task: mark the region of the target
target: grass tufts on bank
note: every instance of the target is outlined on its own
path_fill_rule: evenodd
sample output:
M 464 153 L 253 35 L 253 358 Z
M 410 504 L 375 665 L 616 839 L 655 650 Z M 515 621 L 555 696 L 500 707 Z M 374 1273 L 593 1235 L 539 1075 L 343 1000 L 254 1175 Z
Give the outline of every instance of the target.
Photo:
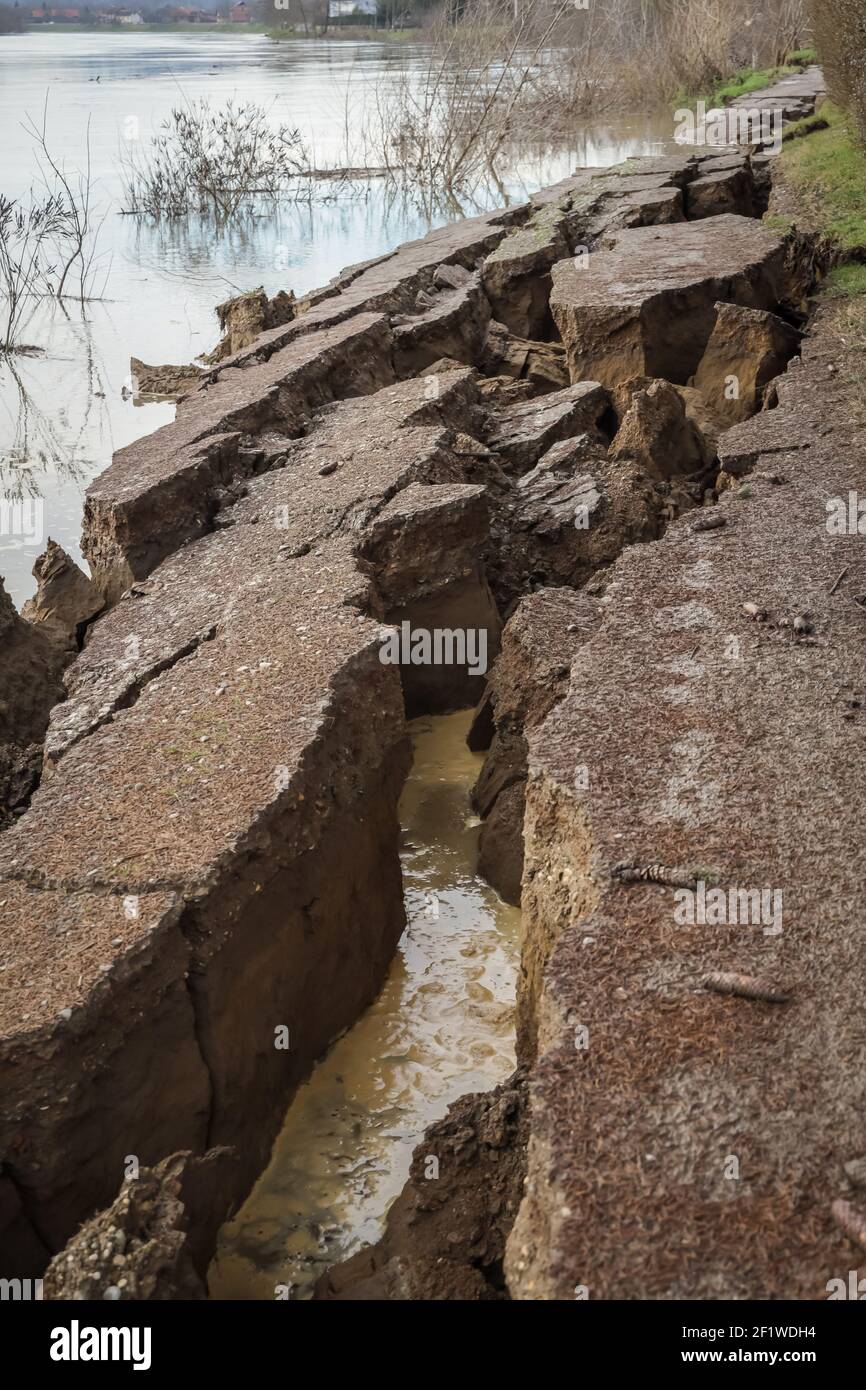
M 814 122 L 803 138 L 787 139 L 781 156 L 786 183 L 803 199 L 814 213 L 820 226 L 834 242 L 842 259 L 857 261 L 866 260 L 866 148 L 859 141 L 855 121 L 832 103 L 827 102 L 819 109 L 824 128 L 815 128 Z M 791 127 L 791 136 L 797 136 L 797 125 Z M 806 125 L 814 118 L 807 118 L 801 125 Z M 841 266 L 840 270 L 854 268 Z

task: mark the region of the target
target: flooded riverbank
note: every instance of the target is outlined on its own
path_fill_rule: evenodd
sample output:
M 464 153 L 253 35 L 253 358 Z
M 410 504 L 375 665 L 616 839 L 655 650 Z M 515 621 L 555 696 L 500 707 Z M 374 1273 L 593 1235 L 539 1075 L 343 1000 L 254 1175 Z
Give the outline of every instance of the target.
M 379 1237 L 386 1209 L 405 1183 L 412 1151 L 428 1125 L 463 1093 L 493 1088 L 514 1066 L 513 1004 L 518 955 L 519 910 L 506 906 L 475 872 L 478 826 L 469 804 L 469 793 L 482 761 L 465 746 L 470 714 L 462 713 L 412 723 L 414 761 L 400 804 L 407 926 L 380 997 L 323 1059 L 290 1108 L 270 1162 L 243 1208 L 224 1229 L 209 1279 L 212 1296 L 229 1299 L 274 1299 L 276 1285 L 291 1285 L 291 1297 L 305 1299 L 324 1270 Z
M 94 209 L 102 223 L 98 244 L 99 303 L 38 306 L 24 336 L 43 351 L 0 364 L 0 495 L 37 500 L 36 523 L 0 534 L 0 573 L 18 608 L 35 590 L 31 567 L 50 536 L 82 564 L 79 542 L 84 490 L 109 465 L 113 452 L 173 419 L 174 406 L 163 401 L 137 405 L 125 389 L 133 355 L 148 363 L 187 363 L 214 346 L 219 333 L 214 306 L 235 293 L 262 285 L 270 295 L 284 288 L 300 294 L 324 284 L 343 267 L 382 254 L 462 215 L 459 207 L 427 209 L 378 180 L 323 188 L 312 202 L 285 205 L 275 213 L 242 219 L 223 229 L 194 218 L 156 224 L 121 214 L 124 160 L 144 147 L 174 106 L 206 98 L 217 106 L 239 96 L 267 107 L 274 119 L 299 128 L 317 168 L 340 162 L 365 163 L 363 112 L 375 92 L 424 61 L 423 45 L 349 41 L 273 43 L 261 35 L 43 33 L 0 36 L 0 125 L 4 132 L 4 163 L 0 193 L 26 200 L 39 181 L 33 141 L 22 126 L 29 117 L 39 122 L 47 99 L 47 134 L 52 153 L 71 172 L 85 165 L 89 137 Z M 576 124 L 568 139 L 550 143 L 543 134 L 516 154 L 501 184 L 479 189 L 462 210 L 466 216 L 525 197 L 569 174 L 578 165 L 604 165 L 635 154 L 660 152 L 673 137 L 670 118 L 642 115 Z

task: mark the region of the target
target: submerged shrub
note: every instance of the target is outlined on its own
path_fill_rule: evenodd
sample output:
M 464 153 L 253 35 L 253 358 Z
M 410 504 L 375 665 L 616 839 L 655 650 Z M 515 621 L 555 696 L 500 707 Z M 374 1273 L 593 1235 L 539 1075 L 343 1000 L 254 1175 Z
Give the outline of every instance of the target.
M 276 200 L 287 196 L 306 165 L 306 153 L 299 131 L 282 124 L 272 124 L 267 109 L 254 103 L 229 101 L 215 109 L 206 98 L 174 110 L 161 126 L 144 157 L 127 165 L 126 211 L 172 217 L 196 213 L 224 218 L 257 201 Z

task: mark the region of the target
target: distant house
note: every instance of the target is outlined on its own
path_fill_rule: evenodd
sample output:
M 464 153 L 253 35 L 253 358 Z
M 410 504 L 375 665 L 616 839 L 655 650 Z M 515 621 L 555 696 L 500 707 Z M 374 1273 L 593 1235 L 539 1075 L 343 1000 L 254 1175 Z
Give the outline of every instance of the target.
M 245 23 L 252 22 L 253 15 L 245 0 L 240 0 L 240 2 L 232 6 L 229 11 L 229 20 L 233 23 Z
M 126 25 L 141 25 L 145 22 L 142 15 L 136 11 L 120 17 L 120 23 Z

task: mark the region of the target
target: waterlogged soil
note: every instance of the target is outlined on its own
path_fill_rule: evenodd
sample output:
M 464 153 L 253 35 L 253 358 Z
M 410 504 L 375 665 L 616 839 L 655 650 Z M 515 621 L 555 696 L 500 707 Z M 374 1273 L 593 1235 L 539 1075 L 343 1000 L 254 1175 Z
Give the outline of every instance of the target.
M 290 1108 L 268 1166 L 241 1211 L 223 1229 L 208 1281 L 212 1297 L 224 1299 L 271 1299 L 282 1296 L 306 1300 L 323 1270 L 379 1238 L 386 1210 L 406 1182 L 412 1151 L 428 1125 L 462 1094 L 493 1088 L 514 1069 L 514 996 L 519 947 L 520 911 L 505 905 L 476 874 L 478 823 L 469 806 L 469 793 L 482 759 L 465 747 L 470 715 L 463 713 L 416 720 L 411 726 L 415 759 L 401 799 L 402 863 L 408 924 L 380 997 L 320 1062 Z

